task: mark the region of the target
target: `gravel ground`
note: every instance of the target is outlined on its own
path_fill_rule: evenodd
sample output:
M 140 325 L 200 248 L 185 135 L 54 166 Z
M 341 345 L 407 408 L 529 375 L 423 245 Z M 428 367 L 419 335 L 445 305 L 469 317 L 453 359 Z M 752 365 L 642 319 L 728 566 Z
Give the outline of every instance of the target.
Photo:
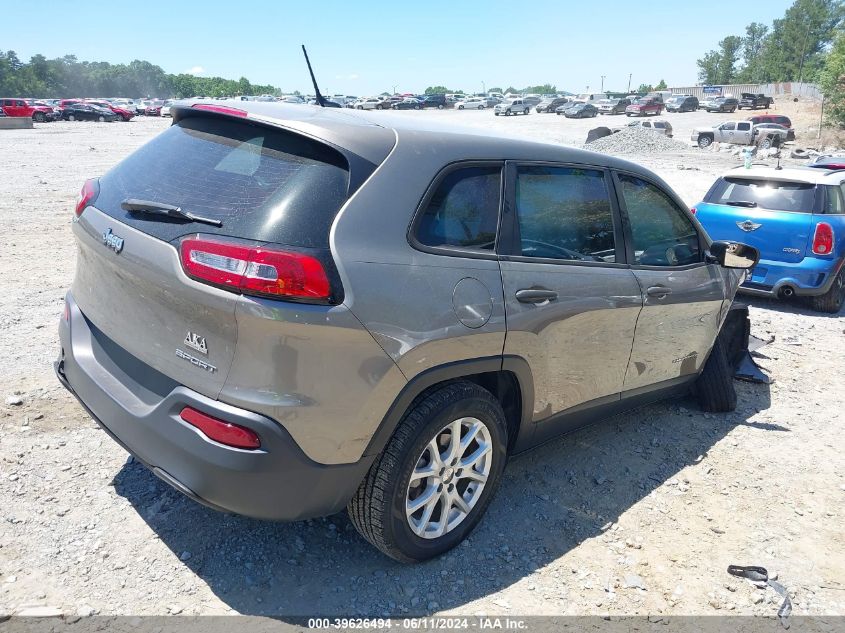
M 842 315 L 816 315 L 800 305 L 751 300 L 753 334 L 773 339 L 760 363 L 776 381 L 771 386 L 738 383 L 739 408 L 728 415 L 702 414 L 691 400 L 674 400 L 614 418 L 540 448 L 509 463 L 501 489 L 484 520 L 468 541 L 443 558 L 413 567 L 393 563 L 365 544 L 344 515 L 293 524 L 272 524 L 216 513 L 181 497 L 132 460 L 98 428 L 53 378 L 51 364 L 57 350 L 56 325 L 76 261 L 69 225 L 74 198 L 84 178 L 101 173 L 166 126 L 168 121 L 143 119 L 125 124 L 54 123 L 1 134 L 0 144 L 16 160 L 0 162 L 3 243 L 0 260 L 0 615 L 46 606 L 70 614 L 243 614 L 286 616 L 320 613 L 344 615 L 413 614 L 775 614 L 779 597 L 724 572 L 730 563 L 761 565 L 776 573 L 793 596 L 796 614 L 845 615 L 845 533 L 842 529 L 845 486 L 841 436 L 845 395 L 839 388 L 845 368 Z M 683 149 L 633 158 L 658 172 L 692 205 L 719 174 L 739 161 L 726 153 Z M 425 116 L 513 132 L 539 139 L 581 145 L 592 123 L 552 116 L 494 118 L 489 112 L 398 113 L 398 116 Z M 671 116 L 679 139 L 683 128 L 728 117 L 696 113 Z

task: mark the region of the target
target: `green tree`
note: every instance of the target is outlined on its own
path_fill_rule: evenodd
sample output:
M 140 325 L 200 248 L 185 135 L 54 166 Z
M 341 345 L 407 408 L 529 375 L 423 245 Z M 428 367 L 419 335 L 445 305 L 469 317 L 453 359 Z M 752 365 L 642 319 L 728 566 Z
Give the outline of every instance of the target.
M 654 90 L 663 91 L 667 90 L 668 87 L 664 79 L 661 79 L 658 84 L 654 87 Z
M 642 83 L 637 89 L 637 93 L 646 93 L 651 92 L 655 89 L 654 88 L 651 84 L 646 84 Z
M 493 87 L 488 89 L 488 93 L 503 93 L 503 90 L 499 87 Z
M 718 83 L 720 59 L 720 55 L 716 50 L 711 50 L 696 62 L 699 69 L 698 76 L 701 83 L 706 84 L 714 84 Z
M 782 19 L 774 20 L 770 35 L 766 40 L 761 53 L 761 77 L 767 81 L 812 81 L 817 79 L 824 62 L 824 53 L 836 34 L 837 29 L 841 27 L 845 9 L 842 0 L 797 0 L 786 12 Z
M 826 58 L 824 66 L 820 74 L 820 86 L 826 99 L 825 104 L 827 117 L 830 122 L 840 126 L 845 125 L 845 31 L 839 31 Z
M 504 92 L 505 94 L 510 93 L 519 93 L 520 91 L 512 86 L 509 86 Z
M 737 72 L 737 64 L 739 60 L 742 43 L 742 39 L 737 36 L 728 36 L 719 42 L 720 49 L 717 70 L 717 84 L 730 84 L 735 80 Z
M 454 92 L 444 86 L 438 85 L 436 86 L 431 86 L 426 88 L 424 92 L 425 95 L 440 94 L 444 94 Z
M 738 79 L 743 82 L 756 83 L 762 81 L 762 71 L 761 67 L 762 59 L 762 55 L 769 31 L 769 27 L 761 23 L 753 22 L 745 27 L 745 35 L 742 39 L 742 52 L 743 66 L 738 75 Z
M 528 86 L 524 88 L 521 92 L 527 93 L 546 94 L 556 94 L 557 90 L 555 85 L 549 84 L 548 83 L 542 85 Z

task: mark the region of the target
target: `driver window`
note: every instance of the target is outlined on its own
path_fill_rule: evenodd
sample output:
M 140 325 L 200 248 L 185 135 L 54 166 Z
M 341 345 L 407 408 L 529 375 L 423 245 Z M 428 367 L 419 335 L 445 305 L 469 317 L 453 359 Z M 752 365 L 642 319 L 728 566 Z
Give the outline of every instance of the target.
M 517 169 L 515 196 L 521 243 L 521 256 L 530 257 L 611 263 L 616 261 L 612 211 L 603 171 L 569 167 L 522 166 Z
M 736 123 L 732 122 L 728 123 L 726 123 L 722 124 L 721 129 L 727 131 L 734 131 L 736 128 Z
M 655 186 L 643 180 L 630 175 L 620 174 L 618 178 L 631 229 L 635 264 L 654 266 L 681 266 L 701 262 L 701 256 L 697 231 L 688 216 L 673 201 L 669 196 Z

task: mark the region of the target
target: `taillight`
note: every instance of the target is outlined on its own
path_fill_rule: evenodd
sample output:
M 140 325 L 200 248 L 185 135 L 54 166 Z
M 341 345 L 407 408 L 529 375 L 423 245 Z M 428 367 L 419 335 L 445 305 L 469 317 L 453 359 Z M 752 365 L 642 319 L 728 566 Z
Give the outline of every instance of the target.
M 812 252 L 817 255 L 828 255 L 833 251 L 834 235 L 833 230 L 831 225 L 825 222 L 821 222 L 816 225 L 812 246 Z
M 691 207 L 690 210 L 691 214 L 694 215 L 697 213 L 697 208 L 695 207 Z
M 248 113 L 244 110 L 230 107 L 210 104 L 195 104 L 191 107 L 194 109 L 207 111 L 239 117 L 246 117 Z
M 322 263 L 316 258 L 306 254 L 263 247 L 254 247 L 218 240 L 195 237 L 183 239 L 180 246 L 181 261 L 186 273 L 191 277 L 236 292 L 282 298 L 296 298 L 306 300 L 327 300 L 331 293 L 330 284 Z
M 87 179 L 77 197 L 75 209 L 75 214 L 78 218 L 87 206 L 93 203 L 99 193 L 99 185 L 97 179 Z
M 182 420 L 195 427 L 212 440 L 225 445 L 243 449 L 258 449 L 261 445 L 260 438 L 256 433 L 247 428 L 215 418 L 190 407 L 186 407 L 179 413 Z

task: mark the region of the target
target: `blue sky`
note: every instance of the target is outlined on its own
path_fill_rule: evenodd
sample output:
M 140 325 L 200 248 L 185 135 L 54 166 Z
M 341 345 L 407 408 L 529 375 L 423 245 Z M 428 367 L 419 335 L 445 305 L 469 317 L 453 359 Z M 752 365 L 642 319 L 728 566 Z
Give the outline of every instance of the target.
M 81 60 L 123 62 L 144 58 L 170 72 L 187 72 L 231 78 L 245 76 L 255 83 L 270 83 L 288 91 L 311 91 L 299 44 L 306 43 L 322 92 L 363 95 L 386 91 L 417 92 L 436 84 L 466 91 L 481 91 L 483 87 L 550 83 L 572 92 L 599 91 L 603 74 L 605 89 L 626 90 L 630 72 L 633 86 L 665 79 L 669 85 L 690 85 L 696 82 L 695 60 L 727 34 L 743 34 L 745 24 L 756 21 L 768 24 L 782 15 L 792 0 L 726 0 L 650 2 L 636 5 L 615 0 L 605 2 L 465 0 L 436 0 L 377 2 L 358 0 L 311 2 L 241 2 L 206 0 L 200 3 L 119 3 L 108 8 L 101 1 L 75 0 L 69 6 L 35 11 L 20 2 L 11 3 L 0 21 L 0 50 L 15 50 L 23 60 L 38 52 L 50 58 L 73 53 Z

